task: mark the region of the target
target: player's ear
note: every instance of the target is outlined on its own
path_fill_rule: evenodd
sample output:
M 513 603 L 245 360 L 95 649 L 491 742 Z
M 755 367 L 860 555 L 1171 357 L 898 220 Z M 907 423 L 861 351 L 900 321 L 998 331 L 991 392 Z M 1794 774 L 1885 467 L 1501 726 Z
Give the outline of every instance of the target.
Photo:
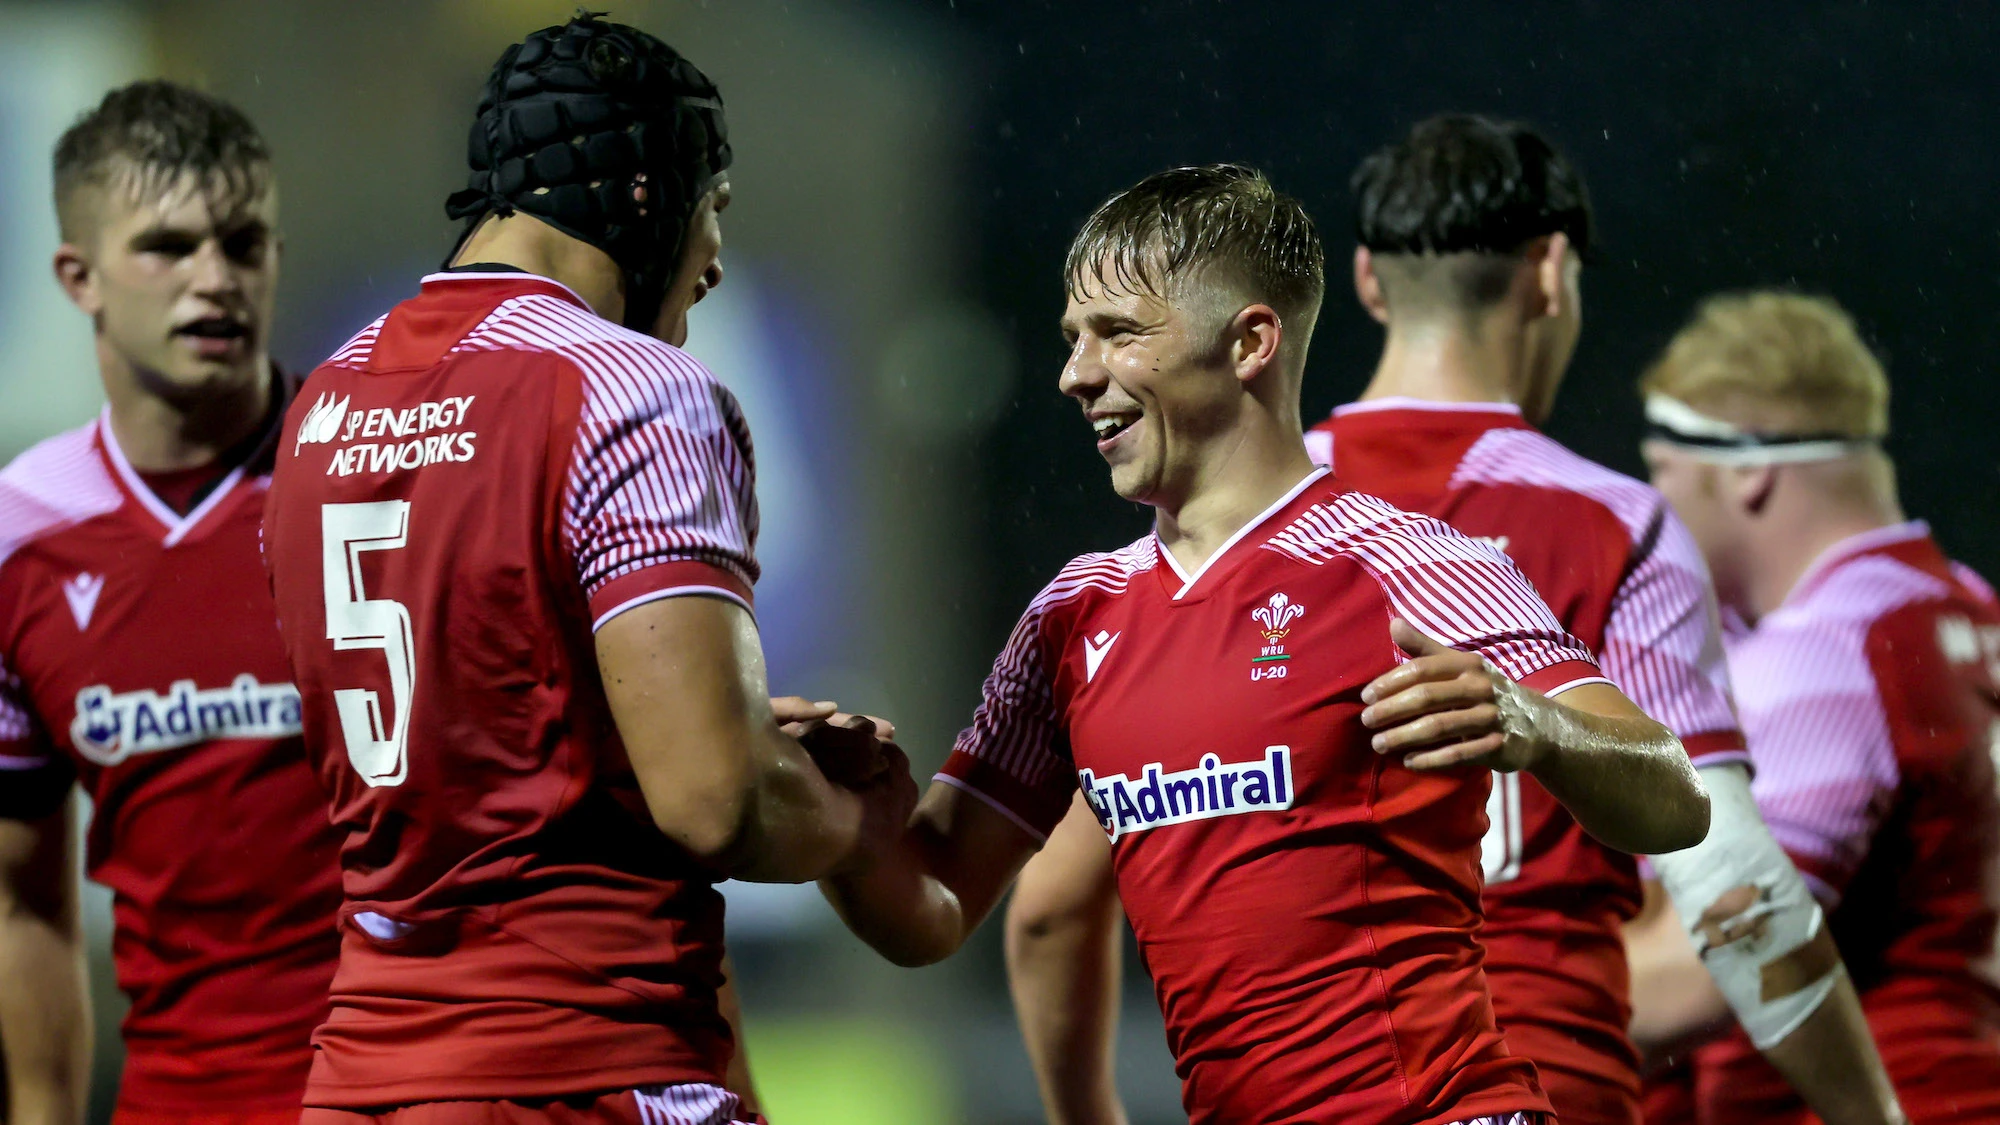
M 1356 246 L 1353 262 L 1353 280 L 1357 296 L 1362 306 L 1375 321 L 1386 326 L 1388 322 L 1388 314 L 1381 281 L 1375 271 L 1372 253 L 1366 246 Z
M 1741 510 L 1753 515 L 1761 514 L 1767 508 L 1775 488 L 1777 469 L 1772 465 L 1736 466 L 1727 471 L 1725 479 L 1735 505 Z
M 1558 232 L 1532 243 L 1528 252 L 1534 271 L 1537 307 L 1532 311 L 1535 317 L 1557 318 L 1564 314 L 1569 299 L 1567 281 L 1573 250 L 1565 233 Z
M 1228 331 L 1230 358 L 1236 377 L 1246 384 L 1267 369 L 1276 359 L 1283 337 L 1282 319 L 1270 305 L 1254 304 L 1243 309 L 1232 319 Z
M 97 284 L 97 273 L 82 249 L 73 243 L 65 241 L 56 250 L 52 264 L 57 281 L 71 301 L 87 315 L 94 319 L 102 311 L 102 301 Z

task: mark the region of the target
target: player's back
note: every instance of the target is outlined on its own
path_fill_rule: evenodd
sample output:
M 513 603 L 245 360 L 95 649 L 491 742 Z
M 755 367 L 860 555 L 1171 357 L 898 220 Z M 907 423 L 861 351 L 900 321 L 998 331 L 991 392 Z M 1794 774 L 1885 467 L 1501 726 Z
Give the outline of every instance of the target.
M 1743 743 L 1730 710 L 1707 573 L 1692 540 L 1655 489 L 1578 456 L 1526 424 L 1511 405 L 1388 399 L 1345 406 L 1307 435 L 1309 447 L 1343 484 L 1439 519 L 1504 551 L 1530 580 L 1566 628 L 1601 658 L 1605 672 L 1647 712 L 1676 732 L 1699 765 L 1742 759 Z M 1560 1117 L 1580 1125 L 1630 1125 L 1637 1113 L 1636 1054 L 1627 1037 L 1629 981 L 1620 928 L 1639 908 L 1636 861 L 1595 842 L 1539 783 L 1522 773 L 1495 776 L 1483 857 L 1486 965 L 1496 1016 L 1512 1050 L 1534 1061 Z
M 307 1104 L 342 1108 L 438 1100 L 532 1097 L 660 1083 L 719 1081 L 730 1045 L 716 1006 L 723 914 L 715 878 L 654 827 L 625 758 L 596 672 L 592 626 L 630 604 L 696 588 L 748 602 L 755 515 L 747 434 L 732 396 L 680 351 L 597 318 L 567 289 L 528 274 L 440 274 L 316 370 L 289 418 L 267 519 L 267 554 L 306 713 L 309 746 L 344 831 L 345 943 Z
M 1761 772 L 1752 789 L 1774 833 L 1828 909 L 1828 918 L 1904 1107 L 1914 1123 L 2000 1121 L 2000 962 L 1995 946 L 2000 860 L 2000 793 L 1995 793 L 1994 735 L 2000 728 L 2000 613 L 1983 581 L 1944 557 L 1921 524 L 1906 524 L 1855 537 L 1827 552 L 1776 611 L 1729 639 L 1730 663 Z M 1704 1119 L 1720 1122 L 1806 1120 L 1804 1108 L 1738 1032 L 1697 1052 L 1696 1085 Z

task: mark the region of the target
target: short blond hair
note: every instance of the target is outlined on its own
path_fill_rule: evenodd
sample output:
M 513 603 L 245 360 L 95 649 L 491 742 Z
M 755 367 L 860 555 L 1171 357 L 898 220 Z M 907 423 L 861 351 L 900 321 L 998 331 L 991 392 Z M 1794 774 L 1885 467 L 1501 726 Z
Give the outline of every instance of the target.
M 1830 298 L 1767 290 L 1718 295 L 1706 300 L 1639 380 L 1641 393 L 1665 395 L 1758 432 L 1836 435 L 1856 439 L 1876 439 L 1887 434 L 1889 390 L 1883 366 L 1859 335 L 1851 317 Z

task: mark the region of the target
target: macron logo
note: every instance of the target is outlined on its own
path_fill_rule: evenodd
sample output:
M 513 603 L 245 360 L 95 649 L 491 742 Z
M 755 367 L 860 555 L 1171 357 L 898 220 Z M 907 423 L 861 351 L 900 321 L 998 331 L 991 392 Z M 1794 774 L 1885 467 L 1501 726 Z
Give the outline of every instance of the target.
M 1095 638 L 1086 638 L 1084 642 L 1086 663 L 1086 684 L 1094 679 L 1095 673 L 1112 647 L 1123 633 L 1116 634 L 1100 631 Z
M 319 396 L 301 421 L 295 442 L 295 457 L 304 444 L 330 442 L 335 438 L 345 417 L 351 396 L 336 400 L 330 391 Z
M 87 630 L 104 583 L 104 576 L 85 572 L 81 572 L 62 582 L 62 589 L 80 632 Z

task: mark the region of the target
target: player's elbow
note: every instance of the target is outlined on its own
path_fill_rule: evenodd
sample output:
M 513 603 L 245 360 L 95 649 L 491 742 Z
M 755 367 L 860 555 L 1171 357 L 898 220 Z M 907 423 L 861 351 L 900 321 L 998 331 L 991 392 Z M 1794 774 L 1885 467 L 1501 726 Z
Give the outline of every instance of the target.
M 683 799 L 655 804 L 652 811 L 656 826 L 695 858 L 710 867 L 732 874 L 752 861 L 756 852 L 752 797 L 746 788 L 718 788 L 706 793 L 686 793 Z
M 1684 767 L 1678 771 L 1678 783 L 1672 790 L 1671 798 L 1661 803 L 1664 811 L 1657 829 L 1660 838 L 1656 843 L 1638 850 L 1649 855 L 1683 850 L 1700 844 L 1707 838 L 1712 816 L 1711 798 L 1704 784 L 1692 769 Z
M 1104 909 L 1094 898 L 1072 889 L 1072 893 L 1050 893 L 1060 888 L 1048 888 L 1032 880 L 1022 879 L 1008 903 L 1004 917 L 1004 942 L 1009 968 L 1029 962 L 1051 950 L 1065 946 L 1086 937 L 1096 929 Z
M 957 951 L 962 944 L 962 935 L 950 932 L 946 926 L 920 924 L 872 933 L 863 932 L 859 935 L 877 953 L 892 964 L 904 968 L 921 968 L 941 962 Z

